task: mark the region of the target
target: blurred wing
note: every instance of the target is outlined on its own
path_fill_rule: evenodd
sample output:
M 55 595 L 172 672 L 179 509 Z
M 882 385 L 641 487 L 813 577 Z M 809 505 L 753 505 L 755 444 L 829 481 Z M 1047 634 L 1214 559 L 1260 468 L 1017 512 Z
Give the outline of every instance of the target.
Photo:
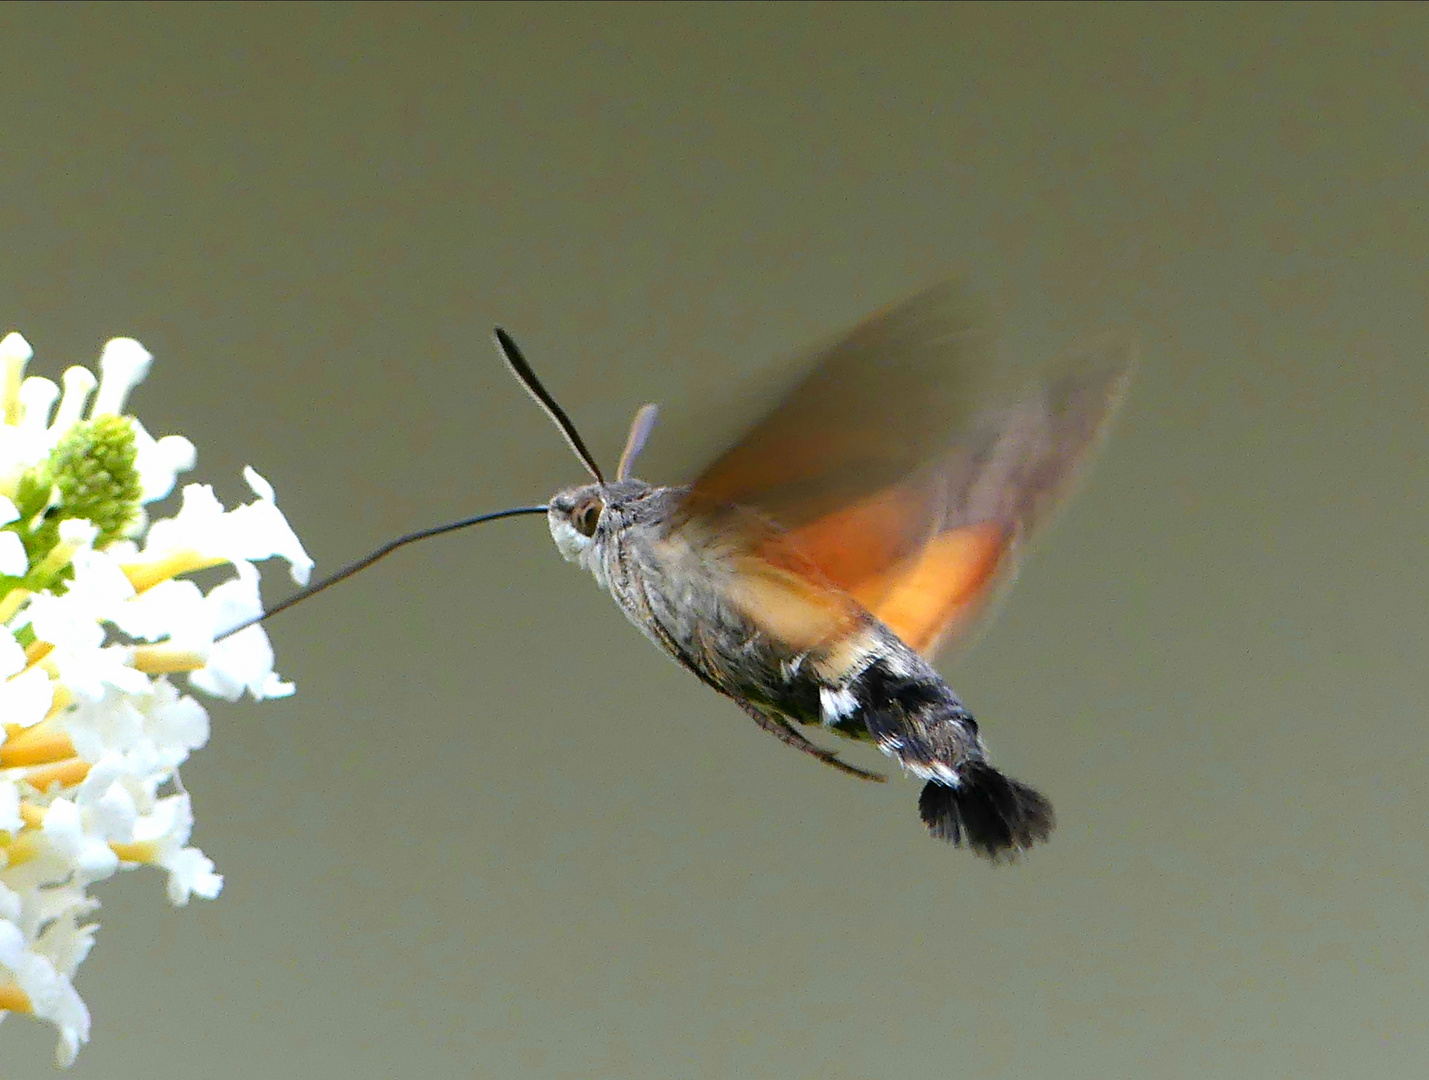
M 943 641 L 964 632 L 1014 566 L 1018 551 L 1067 493 L 1123 394 L 1132 364 L 1131 344 L 1126 338 L 1105 336 L 1035 370 L 994 362 L 985 324 L 967 295 L 953 285 L 942 285 L 871 318 L 813 358 L 806 374 L 771 411 L 694 481 L 686 505 L 692 515 L 715 514 L 732 505 L 753 510 L 783 531 L 777 541 L 756 541 L 756 549 L 783 566 L 791 545 L 817 576 L 851 596 L 917 650 L 931 654 Z
M 726 571 L 726 599 L 765 632 L 794 652 L 804 652 L 841 638 L 867 619 L 867 612 L 845 591 L 827 579 L 820 569 L 783 532 L 758 514 L 737 505 L 723 504 L 690 514 L 660 542 L 667 546 L 664 555 L 673 562 L 689 558 L 693 551 Z M 717 683 L 721 665 L 713 662 L 706 667 Z

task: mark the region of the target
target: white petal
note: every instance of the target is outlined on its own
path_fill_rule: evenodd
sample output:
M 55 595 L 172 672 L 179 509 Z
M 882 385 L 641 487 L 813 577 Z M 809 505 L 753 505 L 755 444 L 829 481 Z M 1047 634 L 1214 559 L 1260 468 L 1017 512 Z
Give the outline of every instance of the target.
M 152 812 L 136 822 L 133 835 L 136 842 L 163 842 L 176 850 L 188 842 L 194 821 L 191 800 L 187 793 L 159 799 Z
M 107 552 L 97 552 L 90 548 L 83 548 L 75 553 L 72 562 L 76 576 L 66 595 L 82 597 L 91 610 L 93 618 L 104 618 L 135 594 L 134 587 L 117 563 Z
M 269 672 L 258 688 L 251 692 L 255 700 L 260 700 L 282 698 L 294 695 L 296 691 L 296 686 L 294 682 L 284 680 L 274 672 Z
M 104 631 L 94 620 L 93 613 L 87 609 L 82 597 L 60 596 L 37 594 L 31 598 L 25 613 L 38 638 L 65 650 L 87 650 L 97 648 L 104 641 Z
M 19 927 L 12 918 L 0 919 L 0 963 L 13 970 L 18 966 L 26 950 L 26 940 Z
M 12 833 L 18 832 L 24 823 L 20 815 L 20 797 L 18 785 L 12 780 L 0 777 L 0 830 Z
M 174 518 L 154 521 L 144 542 L 147 555 L 191 548 L 210 557 L 231 560 L 262 560 L 276 555 L 289 561 L 293 579 L 302 585 L 307 582 L 313 563 L 286 519 L 272 500 L 273 488 L 258 474 L 249 467 L 243 475 L 259 498 L 226 513 L 208 485 L 191 484 L 184 486 L 180 511 Z
M 23 364 L 33 357 L 33 349 L 24 337 L 16 331 L 10 331 L 0 341 L 0 363 L 11 362 L 17 360 Z
M 20 427 L 35 433 L 45 432 L 49 425 L 50 410 L 59 396 L 59 387 L 51 380 L 38 377 L 31 377 L 24 380 L 20 388 L 19 397 L 21 409 Z
M 153 356 L 138 342 L 130 338 L 115 338 L 106 343 L 99 358 L 100 384 L 91 416 L 122 413 L 129 393 L 147 375 Z
M 306 585 L 314 564 L 274 500 L 274 490 L 271 484 L 251 467 L 245 467 L 243 474 L 250 487 L 258 497 L 257 501 L 235 509 L 230 515 L 235 528 L 240 529 L 245 549 L 242 553 L 243 557 L 256 560 L 275 555 L 288 560 L 294 581 L 300 585 Z
M 180 511 L 172 518 L 161 519 L 152 523 L 144 544 L 146 555 L 182 549 L 194 549 L 205 553 L 224 541 L 222 528 L 224 511 L 209 485 L 189 484 L 182 489 Z
M 28 560 L 23 543 L 19 535 L 13 531 L 3 530 L 0 534 L 0 575 L 23 577 L 29 569 Z
M 257 569 L 249 562 L 238 560 L 233 564 L 238 576 L 216 586 L 205 598 L 205 605 L 208 612 L 213 634 L 217 636 L 263 613 L 259 588 L 259 575 Z
M 274 652 L 262 627 L 254 625 L 214 644 L 207 667 L 189 674 L 190 684 L 203 691 L 230 701 L 238 700 L 245 688 L 257 699 L 261 699 L 273 673 Z
M 91 882 L 109 878 L 118 868 L 118 859 L 107 843 L 88 834 L 79 807 L 71 800 L 60 798 L 52 802 L 45 815 L 42 831 L 46 840 L 54 851 L 62 856 L 81 880 Z
M 178 473 L 192 469 L 196 460 L 196 450 L 189 440 L 181 436 L 168 436 L 155 440 L 136 418 L 131 418 L 136 444 L 135 467 L 140 476 L 141 501 L 147 503 L 166 497 L 172 490 Z
M 67 432 L 73 425 L 81 420 L 89 395 L 96 385 L 98 380 L 86 367 L 72 366 L 65 371 L 63 377 L 63 395 L 54 419 L 55 434 Z
M 124 646 L 111 646 L 101 649 L 90 649 L 78 651 L 57 650 L 49 656 L 58 669 L 60 680 L 76 695 L 96 702 L 104 696 L 108 686 L 133 694 L 147 694 L 153 690 L 147 675 L 129 665 L 131 650 Z
M 34 667 L 0 683 L 0 715 L 6 724 L 14 724 L 24 727 L 31 727 L 45 718 L 53 704 L 53 685 L 46 671 L 39 667 Z
M 73 908 L 50 921 L 36 941 L 36 951 L 49 958 L 59 973 L 71 978 L 93 947 L 93 936 L 99 925 L 93 923 L 80 925 L 77 919 L 85 912 L 78 908 Z
M 174 747 L 189 751 L 201 748 L 208 740 L 210 732 L 209 714 L 200 703 L 190 696 L 186 695 L 158 705 L 149 716 L 147 727 L 150 734 L 160 745 Z
M 49 450 L 46 439 L 37 438 L 15 426 L 0 424 L 0 490 L 15 490 L 23 473 L 46 456 Z
M 21 925 L 32 938 L 35 929 L 52 920 L 71 914 L 77 918 L 86 916 L 99 907 L 99 901 L 86 895 L 83 887 L 72 884 L 46 889 L 40 896 L 27 898 L 27 921 Z
M 272 485 L 254 469 L 250 466 L 244 466 L 243 475 L 250 488 L 262 501 L 275 502 L 275 491 Z
M 21 895 L 0 881 L 0 925 L 9 922 L 18 928 L 21 917 L 22 901 Z M 3 962 L 3 955 L 0 955 L 0 962 Z M 0 948 L 1 953 L 4 948 Z
M 23 648 L 15 639 L 13 634 L 6 627 L 0 626 L 0 678 L 6 678 L 21 671 L 26 667 L 28 662 Z
M 224 877 L 214 872 L 214 863 L 197 848 L 187 846 L 176 853 L 163 864 L 169 870 L 168 895 L 173 904 L 181 906 L 187 903 L 191 894 L 211 900 L 220 894 Z
M 167 636 L 186 647 L 206 648 L 213 636 L 212 618 L 200 588 L 192 580 L 170 579 L 151 588 L 113 609 L 112 620 L 123 632 L 141 640 L 154 641 Z
M 133 836 L 135 824 L 140 818 L 133 797 L 121 781 L 115 780 L 109 784 L 101 797 L 87 808 L 85 817 L 88 832 L 109 842 L 126 842 Z
M 127 774 L 123 755 L 116 752 L 110 752 L 102 755 L 96 760 L 76 791 L 73 801 L 84 810 L 100 802 L 111 787 Z
M 235 551 L 242 558 L 259 561 L 276 555 L 289 562 L 291 576 L 297 584 L 304 585 L 308 582 L 314 563 L 280 510 L 272 502 L 259 501 L 236 508 L 229 515 Z
M 0 495 L 0 525 L 8 524 L 19 519 L 19 512 L 12 500 L 4 495 Z
M 65 543 L 83 547 L 92 545 L 99 532 L 98 527 L 91 521 L 81 518 L 67 518 L 60 522 L 58 532 L 60 540 Z
M 110 752 L 129 755 L 142 751 L 146 739 L 144 715 L 132 701 L 113 688 L 101 687 L 100 693 L 93 698 L 80 700 L 64 717 L 64 727 L 74 743 L 79 756 L 90 761 L 100 761 Z
M 90 1018 L 83 1002 L 68 979 L 58 971 L 50 959 L 28 951 L 15 969 L 16 980 L 29 999 L 36 1016 L 49 1021 L 60 1029 L 60 1040 L 56 1052 L 56 1062 L 62 1066 L 72 1064 L 80 1045 L 89 1039 Z

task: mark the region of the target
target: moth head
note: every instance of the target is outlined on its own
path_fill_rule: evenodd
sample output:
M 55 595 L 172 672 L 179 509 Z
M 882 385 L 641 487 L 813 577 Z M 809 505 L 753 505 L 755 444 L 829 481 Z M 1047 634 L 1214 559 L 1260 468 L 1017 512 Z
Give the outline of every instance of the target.
M 640 480 L 628 479 L 606 484 L 592 483 L 563 490 L 552 497 L 548 504 L 548 522 L 555 545 L 566 560 L 583 563 L 615 534 L 633 525 L 643 524 L 651 515 L 650 496 L 658 490 Z
M 495 332 L 498 345 L 510 369 L 538 405 L 545 411 L 595 482 L 560 491 L 548 504 L 548 522 L 554 541 L 565 559 L 578 562 L 600 575 L 599 560 L 593 556 L 613 533 L 639 519 L 652 517 L 652 507 L 642 505 L 653 488 L 630 476 L 634 463 L 650 434 L 658 409 L 649 403 L 638 410 L 632 422 L 613 482 L 608 482 L 570 418 L 540 382 L 512 338 L 498 326 Z
M 606 516 L 606 495 L 603 484 L 586 484 L 557 493 L 548 503 L 548 522 L 552 537 L 560 553 L 568 561 L 579 562 L 584 554 L 594 547 L 603 524 Z

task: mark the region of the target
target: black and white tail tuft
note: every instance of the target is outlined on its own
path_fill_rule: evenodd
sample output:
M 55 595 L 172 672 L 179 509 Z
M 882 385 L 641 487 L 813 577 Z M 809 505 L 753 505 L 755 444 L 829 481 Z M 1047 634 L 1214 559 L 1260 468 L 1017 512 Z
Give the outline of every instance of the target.
M 1054 813 L 1050 802 L 1033 788 L 1008 777 L 984 762 L 971 762 L 959 769 L 960 782 L 955 788 L 930 779 L 925 786 L 919 800 L 920 817 L 934 837 L 946 840 L 957 846 L 965 844 L 976 853 L 993 861 L 1015 858 L 1020 851 L 1047 839 L 1054 826 Z

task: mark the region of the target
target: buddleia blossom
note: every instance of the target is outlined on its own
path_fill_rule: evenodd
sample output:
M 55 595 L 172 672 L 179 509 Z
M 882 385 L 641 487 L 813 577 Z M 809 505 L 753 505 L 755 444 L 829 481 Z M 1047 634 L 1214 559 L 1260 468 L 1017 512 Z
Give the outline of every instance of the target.
M 194 467 L 195 447 L 182 436 L 152 437 L 125 408 L 130 390 L 147 375 L 152 357 L 135 341 L 115 338 L 102 350 L 99 378 L 83 367 L 70 367 L 59 384 L 23 374 L 32 350 L 14 333 L 0 340 L 0 919 L 0 1016 L 26 1012 L 59 1028 L 58 1061 L 67 1065 L 89 1036 L 90 1016 L 73 980 L 94 941 L 96 901 L 88 888 L 122 870 L 149 867 L 165 873 L 171 903 L 218 896 L 223 879 L 191 839 L 195 821 L 190 795 L 178 784 L 178 767 L 209 739 L 209 714 L 191 690 L 232 700 L 286 696 L 294 686 L 278 677 L 267 636 L 256 624 L 225 638 L 225 631 L 260 613 L 257 561 L 281 557 L 297 583 L 306 584 L 312 564 L 275 502 L 273 488 L 251 468 L 243 473 L 254 499 L 226 509 L 205 484 L 185 486 L 175 515 L 150 521 L 144 506 L 171 495 L 178 474 Z M 227 565 L 232 575 L 206 593 L 184 574 Z

